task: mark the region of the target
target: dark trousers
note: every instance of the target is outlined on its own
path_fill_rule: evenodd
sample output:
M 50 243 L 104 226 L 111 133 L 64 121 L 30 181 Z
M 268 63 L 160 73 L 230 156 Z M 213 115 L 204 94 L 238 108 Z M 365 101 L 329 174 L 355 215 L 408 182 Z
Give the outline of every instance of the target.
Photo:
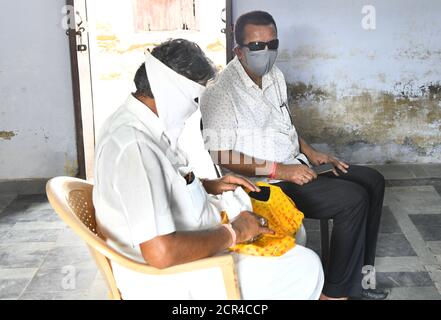
M 305 217 L 315 219 L 333 219 L 333 227 L 330 245 L 330 254 L 327 271 L 325 269 L 325 284 L 322 292 L 327 296 L 335 297 L 359 296 L 363 277 L 362 270 L 363 265 L 374 265 L 376 247 L 383 202 L 385 186 L 384 178 L 378 171 L 364 166 L 350 165 L 347 174 L 340 173 L 339 177 L 332 174 L 321 175 L 315 180 L 302 186 L 289 182 L 282 182 L 276 183 L 288 196 L 292 198 L 298 208 L 304 213 Z

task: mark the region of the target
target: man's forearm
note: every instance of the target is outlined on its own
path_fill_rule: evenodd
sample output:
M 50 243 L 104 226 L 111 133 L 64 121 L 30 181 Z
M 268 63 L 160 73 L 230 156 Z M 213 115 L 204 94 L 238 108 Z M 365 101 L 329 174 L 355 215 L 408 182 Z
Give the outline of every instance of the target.
M 256 176 L 268 176 L 270 173 L 273 161 L 267 161 L 254 158 L 235 151 L 223 151 L 211 152 L 212 157 L 214 162 L 219 165 L 228 169 L 229 170 L 242 175 L 251 177 Z
M 300 137 L 297 139 L 299 140 L 300 152 L 306 155 L 307 158 L 311 158 L 310 157 L 315 151 L 315 149 L 311 146 L 303 139 Z
M 226 249 L 231 245 L 232 237 L 226 228 L 220 226 L 213 229 L 208 230 L 185 232 L 177 232 L 167 235 L 157 237 L 140 245 L 143 256 L 147 263 L 158 268 L 165 268 L 184 263 L 195 261 L 204 258 L 216 255 Z

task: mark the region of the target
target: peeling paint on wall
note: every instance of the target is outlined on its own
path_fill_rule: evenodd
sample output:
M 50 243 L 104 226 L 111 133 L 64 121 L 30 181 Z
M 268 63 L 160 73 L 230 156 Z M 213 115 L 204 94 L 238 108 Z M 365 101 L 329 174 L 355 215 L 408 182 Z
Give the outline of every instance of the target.
M 396 83 L 396 92 L 376 92 L 364 91 L 357 95 L 337 97 L 332 89 L 327 89 L 299 82 L 288 84 L 288 96 L 296 127 L 300 135 L 313 144 L 320 144 L 321 148 L 326 149 L 349 161 L 371 163 L 417 161 L 426 162 L 435 160 L 441 161 L 441 83 L 431 83 L 415 88 L 410 84 Z
M 10 140 L 17 135 L 17 134 L 12 131 L 0 131 L 0 139 L 9 140 Z

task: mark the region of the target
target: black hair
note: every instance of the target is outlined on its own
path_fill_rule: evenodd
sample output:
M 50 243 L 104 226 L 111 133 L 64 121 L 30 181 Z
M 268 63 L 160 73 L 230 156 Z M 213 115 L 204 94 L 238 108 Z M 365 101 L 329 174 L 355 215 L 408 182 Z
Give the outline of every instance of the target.
M 207 82 L 215 76 L 216 70 L 215 66 L 196 43 L 183 39 L 173 39 L 160 44 L 152 50 L 151 54 L 171 69 L 193 81 L 205 86 Z M 135 95 L 141 95 L 147 97 L 154 98 L 150 86 L 147 76 L 144 62 L 138 69 L 135 75 L 134 80 L 136 87 Z
M 275 21 L 271 14 L 267 12 L 261 11 L 252 11 L 242 15 L 238 18 L 234 27 L 235 38 L 237 45 L 244 45 L 245 35 L 244 33 L 246 25 L 250 25 L 249 24 L 262 26 L 273 25 L 277 33 L 277 26 Z

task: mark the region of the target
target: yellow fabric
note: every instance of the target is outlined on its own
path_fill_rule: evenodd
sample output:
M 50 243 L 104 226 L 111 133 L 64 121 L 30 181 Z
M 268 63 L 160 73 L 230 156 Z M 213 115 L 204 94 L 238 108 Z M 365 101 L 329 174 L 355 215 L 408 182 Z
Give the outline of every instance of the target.
M 275 231 L 275 235 L 264 235 L 254 242 L 249 244 L 238 244 L 228 250 L 238 253 L 259 256 L 281 256 L 295 246 L 295 234 L 300 227 L 304 216 L 302 212 L 298 210 L 294 202 L 288 196 L 284 194 L 280 187 L 274 186 L 264 182 L 257 182 L 258 186 L 270 187 L 270 195 L 268 201 L 261 201 L 251 198 L 252 206 L 255 213 L 267 219 L 269 228 Z M 228 223 L 228 217 L 224 212 L 222 215 L 222 223 Z

